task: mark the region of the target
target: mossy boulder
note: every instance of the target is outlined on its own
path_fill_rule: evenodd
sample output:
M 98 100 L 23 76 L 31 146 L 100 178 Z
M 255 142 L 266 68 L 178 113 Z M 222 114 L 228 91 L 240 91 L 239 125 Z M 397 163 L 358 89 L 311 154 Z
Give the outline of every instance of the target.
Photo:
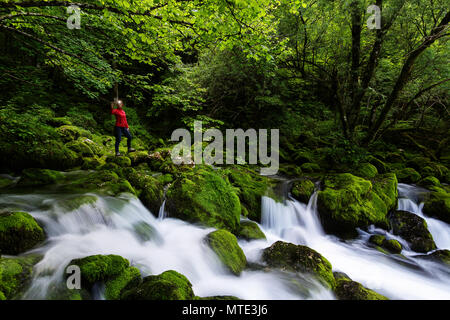
M 136 192 L 131 185 L 128 180 L 121 178 L 115 172 L 108 170 L 99 170 L 97 171 L 86 171 L 76 172 L 66 176 L 65 180 L 59 182 L 58 189 L 59 192 L 68 193 L 83 193 L 92 192 L 114 196 L 124 192 L 130 193 L 136 196 Z
M 303 163 L 300 167 L 302 171 L 302 172 L 309 173 L 320 172 L 321 170 L 320 166 L 318 164 L 314 163 Z
M 135 170 L 129 167 L 125 172 L 127 179 L 132 185 L 136 189 L 138 196 L 143 203 L 154 215 L 158 215 L 159 209 L 163 202 L 164 194 L 164 186 L 157 178 L 153 177 L 149 171 L 145 170 Z
M 26 251 L 34 247 L 41 242 L 45 240 L 45 234 L 43 230 L 36 221 L 30 214 L 23 212 L 2 212 L 0 215 L 0 251 L 2 254 L 15 255 Z
M 236 232 L 239 228 L 241 208 L 239 197 L 235 194 L 235 189 L 226 178 L 211 169 L 204 167 L 196 167 L 194 170 L 183 173 L 179 178 L 172 183 L 166 194 L 166 209 L 170 216 L 178 218 L 186 221 L 200 223 L 209 226 L 221 229 L 226 229 L 232 232 Z
M 35 255 L 29 255 L 31 256 L 8 258 L 0 257 L 0 300 L 12 299 L 19 298 L 21 293 L 23 293 L 31 281 L 32 275 L 33 265 L 37 263 L 42 257 Z
M 84 157 L 91 157 L 98 156 L 102 154 L 102 149 L 100 146 L 90 139 L 85 137 L 80 137 L 76 140 L 68 143 L 65 145 L 71 150 Z
M 25 187 L 30 187 L 42 185 L 47 185 L 56 183 L 57 181 L 61 180 L 65 177 L 61 172 L 47 169 L 29 168 L 22 171 L 21 177 L 18 183 L 18 186 Z
M 373 165 L 369 163 L 362 163 L 353 171 L 354 175 L 364 178 L 369 179 L 374 178 L 378 173 L 378 172 L 377 168 Z
M 387 229 L 388 224 L 387 217 L 388 208 L 386 204 L 386 199 L 391 197 L 382 192 L 383 188 L 374 189 L 371 182 L 348 173 L 340 174 L 327 176 L 322 183 L 324 189 L 318 193 L 318 208 L 321 221 L 325 231 L 344 237 L 351 237 L 356 235 L 356 228 L 364 228 L 373 224 Z M 378 195 L 383 193 L 384 200 Z
M 259 227 L 258 224 L 252 221 L 241 221 L 239 231 L 236 233 L 237 237 L 242 238 L 246 240 L 251 240 L 266 239 L 266 237 Z
M 84 157 L 82 160 L 81 170 L 91 170 L 100 169 L 104 164 L 105 166 L 105 162 L 104 158 L 96 157 Z
M 373 156 L 369 156 L 367 162 L 374 166 L 375 166 L 378 172 L 378 173 L 382 174 L 387 173 L 389 169 L 387 165 L 381 160 Z
M 335 288 L 335 280 L 332 271 L 332 267 L 329 261 L 316 251 L 308 247 L 280 241 L 277 241 L 271 246 L 267 248 L 263 251 L 262 259 L 270 267 L 279 268 L 288 271 L 306 273 L 310 274 L 317 278 L 320 282 L 330 288 Z
M 98 197 L 94 195 L 71 195 L 63 199 L 57 201 L 57 205 L 64 210 L 69 212 L 72 211 L 79 209 L 81 206 L 90 204 L 94 204 L 98 199 Z
M 359 283 L 351 280 L 349 277 L 344 274 L 340 273 L 334 273 L 336 281 L 336 286 L 335 291 L 336 297 L 340 300 L 389 300 L 386 297 L 376 292 L 365 287 Z
M 388 240 L 385 236 L 381 235 L 373 235 L 369 238 L 369 242 L 390 252 L 391 253 L 398 254 L 396 253 L 401 253 L 402 249 L 402 246 L 397 240 L 393 239 Z
M 235 275 L 239 275 L 246 265 L 246 259 L 245 255 L 242 250 L 239 246 L 236 237 L 227 230 L 218 230 L 208 234 L 205 239 L 205 240 L 208 245 L 216 254 L 219 258 L 222 263 Z
M 66 125 L 71 126 L 72 124 L 72 123 L 69 118 L 65 117 L 54 117 L 56 118 L 51 118 L 46 121 L 49 125 L 56 128 L 59 127 Z
M 81 137 L 85 137 L 91 139 L 92 139 L 92 134 L 88 131 L 79 127 L 70 125 L 65 125 L 56 129 L 57 133 L 59 134 L 63 141 L 68 142 L 76 140 Z
M 440 187 L 441 185 L 439 180 L 435 177 L 431 176 L 427 176 L 427 177 L 419 181 L 418 184 L 419 185 L 426 188 L 435 187 Z
M 173 270 L 169 270 L 162 273 L 163 274 L 149 276 L 144 278 L 141 284 L 133 288 L 124 291 L 121 296 L 121 300 L 193 300 L 195 297 L 190 281 L 183 275 Z
M 116 164 L 120 167 L 130 167 L 131 165 L 131 160 L 129 157 L 125 156 L 119 156 L 111 155 L 106 158 L 106 163 L 112 163 Z
M 410 244 L 412 250 L 425 253 L 430 251 L 436 249 L 436 245 L 434 241 L 432 236 L 427 227 L 426 221 L 422 218 L 412 213 L 404 211 L 397 211 L 390 214 L 390 219 L 392 227 L 393 233 L 401 237 L 405 240 Z
M 112 300 L 119 299 L 121 291 L 140 284 L 141 278 L 138 268 L 131 267 L 128 260 L 118 255 L 94 255 L 83 258 L 72 260 L 68 265 L 75 265 L 79 266 L 81 273 L 81 282 L 84 289 L 90 290 L 95 283 L 105 283 L 105 297 Z
M 421 178 L 421 176 L 415 169 L 411 168 L 406 168 L 396 171 L 397 179 L 398 177 L 399 182 L 406 183 L 414 183 L 418 182 Z
M 432 253 L 427 255 L 419 255 L 415 256 L 415 257 L 424 259 L 441 263 L 445 264 L 449 266 L 450 266 L 450 250 L 437 250 Z
M 384 202 L 388 210 L 389 211 L 397 209 L 398 197 L 398 181 L 396 175 L 393 173 L 387 173 L 385 174 L 381 174 L 376 176 L 375 178 L 371 179 L 373 190 Z
M 315 186 L 313 182 L 307 179 L 303 179 L 305 180 L 295 181 L 292 186 L 291 193 L 294 198 L 304 203 L 308 203 L 310 198 L 314 192 L 315 188 Z
M 3 177 L 0 176 L 0 189 L 7 188 L 15 184 L 15 182 L 14 180 L 9 178 Z
M 146 163 L 150 158 L 149 157 L 149 153 L 146 151 L 137 151 L 135 152 L 129 153 L 128 156 L 130 158 L 132 167 L 133 166 L 136 166 L 142 163 Z
M 449 224 L 450 224 L 450 193 L 444 192 L 432 192 L 428 195 L 428 199 L 425 202 L 423 209 L 423 213 L 431 217 L 439 219 Z
M 261 176 L 252 170 L 245 168 L 240 168 L 235 166 L 227 169 L 226 173 L 230 182 L 236 189 L 236 193 L 240 200 L 244 213 L 243 215 L 254 221 L 261 222 L 261 197 L 269 195 L 268 191 L 273 184 L 269 178 Z

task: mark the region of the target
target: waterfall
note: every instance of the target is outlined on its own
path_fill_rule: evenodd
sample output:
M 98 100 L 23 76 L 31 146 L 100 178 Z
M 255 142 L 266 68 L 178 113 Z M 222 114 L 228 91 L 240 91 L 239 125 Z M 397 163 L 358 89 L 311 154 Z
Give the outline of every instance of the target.
M 334 236 L 325 234 L 320 223 L 316 204 L 317 200 L 317 193 L 315 193 L 307 205 L 290 198 L 284 203 L 276 203 L 273 199 L 264 197 L 262 201 L 262 227 L 268 238 L 272 241 L 280 240 L 297 244 L 306 245 L 316 250 L 330 261 L 334 271 L 345 272 L 354 280 L 392 299 L 450 299 L 450 275 L 447 268 L 435 263 L 412 257 L 417 253 L 409 252 L 407 247 L 403 250 L 404 258 L 393 255 L 387 255 L 378 251 L 368 244 L 368 239 L 372 233 L 382 233 L 388 238 L 396 238 L 406 245 L 405 241 L 383 230 L 373 227 L 369 228 L 369 232 L 360 231 L 360 237 L 354 240 L 343 241 Z M 439 248 L 445 248 L 449 246 L 448 236 L 450 232 L 449 225 L 434 219 L 426 218 L 431 232 L 435 238 Z M 421 209 L 422 205 L 418 204 L 419 199 L 417 195 L 418 190 L 414 187 L 408 185 L 408 189 L 415 190 L 414 194 L 410 194 L 410 198 L 403 198 L 403 185 L 399 185 L 399 189 L 401 196 L 399 200 L 399 209 L 409 211 L 422 216 Z M 438 224 L 441 229 L 436 228 Z

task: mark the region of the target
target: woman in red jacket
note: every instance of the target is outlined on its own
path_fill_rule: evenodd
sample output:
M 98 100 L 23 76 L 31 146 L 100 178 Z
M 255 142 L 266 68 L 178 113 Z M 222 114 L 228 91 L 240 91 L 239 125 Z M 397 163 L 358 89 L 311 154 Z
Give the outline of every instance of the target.
M 115 115 L 116 119 L 115 127 L 114 132 L 116 139 L 115 146 L 115 150 L 116 156 L 120 156 L 119 147 L 121 140 L 122 134 L 127 138 L 127 142 L 128 152 L 133 152 L 136 150 L 131 147 L 131 143 L 132 137 L 130 133 L 125 111 L 123 109 L 123 102 L 119 99 L 116 104 L 118 108 L 114 109 L 115 102 L 111 102 L 111 114 Z

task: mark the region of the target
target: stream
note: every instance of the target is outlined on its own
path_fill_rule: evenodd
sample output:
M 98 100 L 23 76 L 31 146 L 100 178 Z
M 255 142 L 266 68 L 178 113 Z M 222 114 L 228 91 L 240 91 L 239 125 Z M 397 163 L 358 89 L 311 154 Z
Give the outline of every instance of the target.
M 222 265 L 211 249 L 204 243 L 204 237 L 214 229 L 194 225 L 180 220 L 167 217 L 163 204 L 157 217 L 150 213 L 138 199 L 124 194 L 118 197 L 112 197 L 96 195 L 97 200 L 72 211 L 65 210 L 59 202 L 69 195 L 43 193 L 39 194 L 0 194 L 0 208 L 12 208 L 27 211 L 43 225 L 47 235 L 46 243 L 30 252 L 42 254 L 43 258 L 34 268 L 34 279 L 22 299 L 45 299 L 54 286 L 62 282 L 65 268 L 72 259 L 98 254 L 118 254 L 129 260 L 132 265 L 140 269 L 142 275 L 159 274 L 167 270 L 177 270 L 189 279 L 197 296 L 231 295 L 244 299 L 335 299 L 334 294 L 316 281 L 307 276 L 274 270 L 270 271 L 260 268 L 247 268 L 238 276 L 230 274 Z M 261 264 L 261 250 L 279 240 L 306 245 L 316 250 L 330 261 L 334 271 L 344 272 L 354 280 L 392 299 L 450 299 L 450 272 L 444 265 L 414 257 L 417 253 L 411 251 L 404 240 L 383 230 L 372 227 L 367 232 L 360 230 L 358 239 L 344 241 L 336 237 L 325 234 L 319 220 L 316 206 L 317 196 L 316 192 L 307 204 L 301 203 L 290 197 L 282 204 L 267 197 L 262 197 L 262 220 L 260 226 L 268 240 L 238 241 L 251 265 Z M 450 249 L 450 225 L 423 215 L 419 195 L 425 191 L 412 185 L 399 184 L 399 210 L 406 210 L 423 217 L 426 221 L 439 249 Z M 386 255 L 367 243 L 371 234 L 381 234 L 400 241 L 404 247 L 401 255 Z M 93 296 L 97 299 L 104 299 L 101 287 Z

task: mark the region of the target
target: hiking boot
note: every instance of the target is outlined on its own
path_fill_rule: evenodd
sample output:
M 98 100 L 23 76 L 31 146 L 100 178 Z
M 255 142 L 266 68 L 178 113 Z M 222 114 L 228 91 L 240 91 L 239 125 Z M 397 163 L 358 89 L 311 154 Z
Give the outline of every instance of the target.
M 129 153 L 137 151 L 133 148 L 129 148 L 128 150 L 128 154 Z
M 117 152 L 116 154 L 116 158 L 117 157 L 121 156 L 120 152 Z

